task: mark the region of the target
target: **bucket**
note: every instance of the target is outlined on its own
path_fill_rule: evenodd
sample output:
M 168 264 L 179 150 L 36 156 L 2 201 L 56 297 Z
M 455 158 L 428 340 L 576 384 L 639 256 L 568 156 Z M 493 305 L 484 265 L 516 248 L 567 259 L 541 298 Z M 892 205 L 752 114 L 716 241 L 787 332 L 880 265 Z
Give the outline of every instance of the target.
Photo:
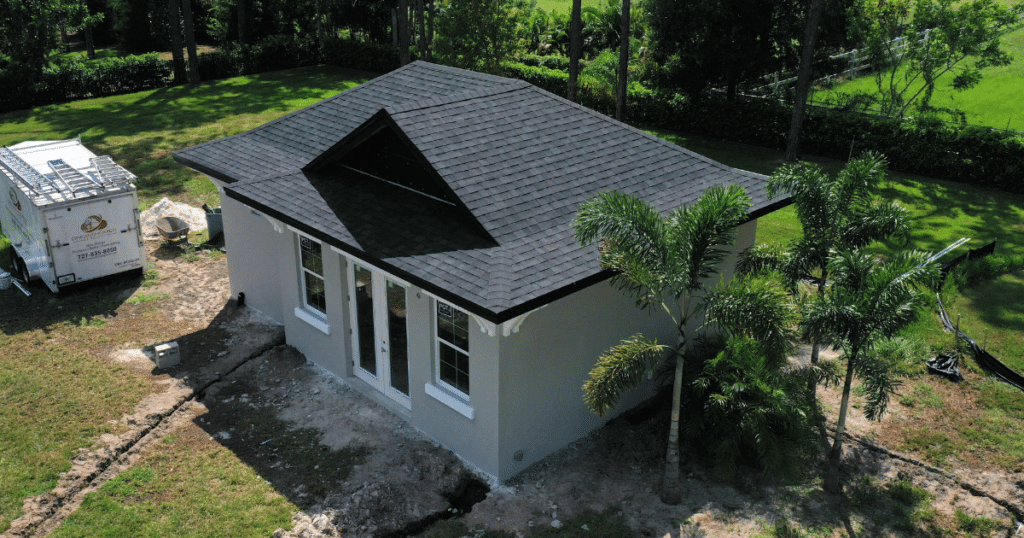
M 12 282 L 12 278 L 11 274 L 0 268 L 0 291 L 6 290 L 10 287 Z
M 219 234 L 223 233 L 222 210 L 221 208 L 212 208 L 204 203 L 204 207 L 209 237 L 211 241 Z

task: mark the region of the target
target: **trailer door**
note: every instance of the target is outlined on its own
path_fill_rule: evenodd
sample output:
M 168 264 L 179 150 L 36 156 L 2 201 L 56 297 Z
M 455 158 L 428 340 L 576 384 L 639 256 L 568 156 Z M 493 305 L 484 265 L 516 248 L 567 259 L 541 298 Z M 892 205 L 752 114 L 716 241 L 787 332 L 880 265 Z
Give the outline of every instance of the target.
M 84 201 L 72 206 L 57 208 L 47 213 L 47 219 L 50 243 L 57 283 L 61 286 L 93 279 L 112 274 L 142 267 L 142 254 L 139 244 L 135 212 L 134 196 L 128 195 L 96 200 Z

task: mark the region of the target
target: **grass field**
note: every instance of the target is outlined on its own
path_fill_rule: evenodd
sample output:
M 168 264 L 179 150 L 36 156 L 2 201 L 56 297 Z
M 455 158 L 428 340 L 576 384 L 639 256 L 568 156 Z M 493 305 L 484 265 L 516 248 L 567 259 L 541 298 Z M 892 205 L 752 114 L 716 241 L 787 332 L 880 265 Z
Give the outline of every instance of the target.
M 932 102 L 934 106 L 958 109 L 965 112 L 967 123 L 1003 129 L 1024 131 L 1024 108 L 1021 97 L 1024 93 L 1024 27 L 1005 36 L 1002 41 L 1004 49 L 1015 58 L 1009 66 L 987 68 L 983 70 L 983 77 L 979 85 L 969 90 L 957 91 L 952 88 L 952 76 L 948 75 L 939 81 Z M 850 94 L 860 92 L 872 94 L 877 93 L 877 86 L 873 76 L 864 76 L 836 87 L 833 91 Z M 815 99 L 823 98 L 820 91 Z
M 548 12 L 555 11 L 566 14 L 570 13 L 572 8 L 572 0 L 537 0 L 537 6 L 541 9 Z M 582 0 L 582 7 L 591 6 L 599 8 L 602 8 L 608 4 L 607 0 Z
M 293 508 L 286 498 L 258 476 L 252 468 L 239 461 L 230 450 L 214 442 L 207 443 L 199 450 L 183 449 L 177 435 L 171 434 L 151 448 L 135 466 L 104 485 L 98 491 L 87 496 L 81 507 L 73 514 L 51 535 L 55 538 L 119 536 L 136 538 L 234 536 L 268 536 L 290 518 Z M 201 488 L 201 484 L 210 485 L 211 491 Z

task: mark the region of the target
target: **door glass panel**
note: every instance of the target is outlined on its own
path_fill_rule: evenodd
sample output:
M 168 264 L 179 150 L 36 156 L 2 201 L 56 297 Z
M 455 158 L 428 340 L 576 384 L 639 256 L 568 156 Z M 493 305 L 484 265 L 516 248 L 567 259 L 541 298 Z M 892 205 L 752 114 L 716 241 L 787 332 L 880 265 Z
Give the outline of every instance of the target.
M 408 348 L 407 333 L 406 288 L 387 280 L 387 295 L 389 342 L 390 386 L 405 395 L 409 395 Z
M 359 364 L 362 369 L 375 376 L 377 376 L 374 328 L 374 316 L 372 282 L 372 275 L 371 271 L 355 264 L 354 269 L 356 316 L 356 324 L 358 336 L 359 352 Z

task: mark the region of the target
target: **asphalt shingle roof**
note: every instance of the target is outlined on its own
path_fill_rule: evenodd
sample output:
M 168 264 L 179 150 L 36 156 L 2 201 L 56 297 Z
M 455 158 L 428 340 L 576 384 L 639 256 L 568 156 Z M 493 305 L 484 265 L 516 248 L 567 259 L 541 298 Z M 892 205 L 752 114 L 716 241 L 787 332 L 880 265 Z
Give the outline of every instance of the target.
M 786 201 L 766 199 L 766 176 L 730 168 L 522 82 L 417 62 L 249 132 L 176 152 L 176 160 L 229 182 L 226 194 L 267 212 L 327 242 L 405 278 L 492 322 L 502 322 L 609 276 L 599 267 L 595 245 L 583 248 L 573 240 L 571 223 L 581 203 L 601 192 L 615 190 L 639 196 L 665 212 L 695 201 L 706 188 L 715 184 L 741 184 L 752 198 L 752 218 L 770 212 Z M 450 189 L 468 212 L 377 179 L 322 166 L 333 158 L 330 148 L 345 148 L 346 137 L 374 116 L 388 118 Z

